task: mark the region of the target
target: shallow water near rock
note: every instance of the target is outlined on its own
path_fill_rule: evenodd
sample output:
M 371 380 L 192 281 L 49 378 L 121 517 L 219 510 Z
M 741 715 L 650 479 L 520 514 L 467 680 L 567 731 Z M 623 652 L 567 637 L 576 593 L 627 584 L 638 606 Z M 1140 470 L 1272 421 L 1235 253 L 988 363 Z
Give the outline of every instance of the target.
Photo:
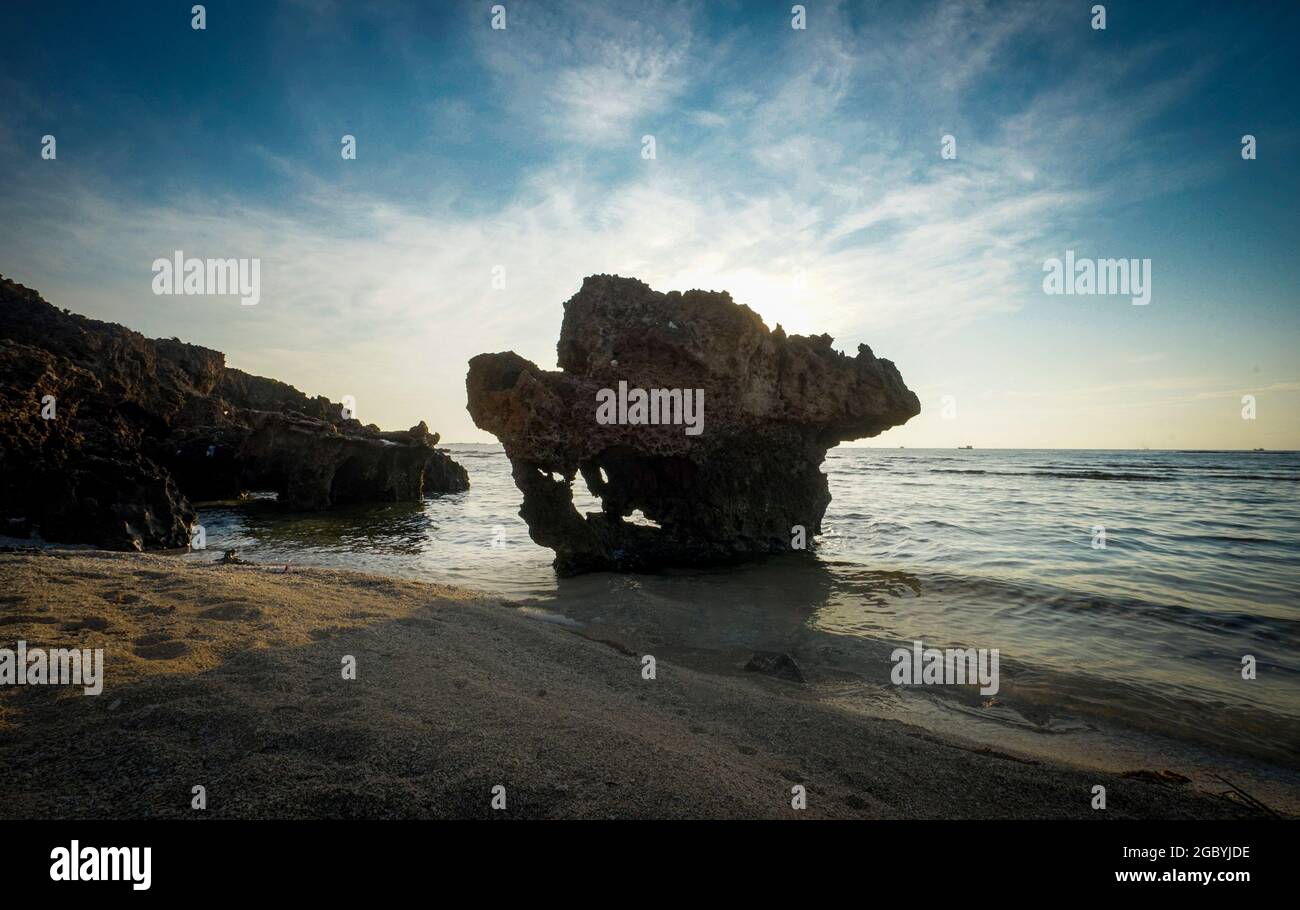
M 896 717 L 986 743 L 1118 770 L 1176 766 L 1194 777 L 1223 773 L 1275 807 L 1300 804 L 1300 453 L 1233 453 L 837 448 L 824 464 L 833 497 L 818 555 L 798 554 L 726 568 L 556 578 L 549 551 L 530 542 L 506 459 L 497 445 L 451 445 L 446 448 L 470 472 L 471 490 L 411 504 L 359 507 L 314 514 L 286 513 L 264 503 L 200 508 L 209 550 L 186 558 L 214 559 L 230 548 L 251 561 L 341 567 L 477 588 L 574 621 L 588 635 L 677 662 L 737 674 L 754 651 L 789 653 L 804 671 L 807 685 L 772 681 L 856 710 Z M 890 683 L 890 651 L 918 639 L 933 647 L 998 648 L 1001 656 L 1000 692 L 982 697 L 974 687 L 896 687 Z M 1257 679 L 1241 679 L 1242 655 L 1257 659 Z M 579 509 L 596 510 L 596 500 L 575 490 Z M 1105 526 L 1106 547 L 1094 548 L 1094 526 Z

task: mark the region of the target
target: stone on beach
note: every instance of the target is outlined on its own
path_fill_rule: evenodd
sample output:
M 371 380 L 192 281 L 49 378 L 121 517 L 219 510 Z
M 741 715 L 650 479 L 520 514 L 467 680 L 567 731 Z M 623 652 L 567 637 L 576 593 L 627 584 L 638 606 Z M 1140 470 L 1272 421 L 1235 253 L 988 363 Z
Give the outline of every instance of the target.
M 756 652 L 744 666 L 745 671 L 754 672 L 793 682 L 804 683 L 805 679 L 800 668 L 793 658 L 788 653 L 764 652 Z

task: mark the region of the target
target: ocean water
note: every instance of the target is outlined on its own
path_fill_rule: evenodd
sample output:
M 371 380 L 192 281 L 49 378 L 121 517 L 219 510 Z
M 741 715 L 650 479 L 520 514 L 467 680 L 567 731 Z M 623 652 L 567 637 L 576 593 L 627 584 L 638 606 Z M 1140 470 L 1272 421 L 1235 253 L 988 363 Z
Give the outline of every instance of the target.
M 200 509 L 210 549 L 188 558 L 211 559 L 230 548 L 255 561 L 344 567 L 466 586 L 519 601 L 536 616 L 686 664 L 735 673 L 753 650 L 789 651 L 806 670 L 813 694 L 848 708 L 1110 769 L 1177 768 L 1195 778 L 1226 771 L 1261 788 L 1275 805 L 1300 804 L 1300 453 L 833 448 L 824 465 L 832 496 L 818 555 L 794 554 L 733 567 L 636 575 L 601 573 L 559 580 L 550 568 L 551 552 L 532 543 L 517 512 L 520 498 L 499 445 L 453 445 L 446 448 L 470 472 L 471 490 L 412 504 L 361 507 L 310 515 L 284 513 L 266 502 Z M 917 640 L 929 647 L 998 648 L 1001 690 L 989 698 L 969 688 L 893 686 L 889 652 Z M 1255 658 L 1257 678 L 1242 679 L 1243 656 Z M 578 507 L 596 511 L 598 504 L 581 489 Z

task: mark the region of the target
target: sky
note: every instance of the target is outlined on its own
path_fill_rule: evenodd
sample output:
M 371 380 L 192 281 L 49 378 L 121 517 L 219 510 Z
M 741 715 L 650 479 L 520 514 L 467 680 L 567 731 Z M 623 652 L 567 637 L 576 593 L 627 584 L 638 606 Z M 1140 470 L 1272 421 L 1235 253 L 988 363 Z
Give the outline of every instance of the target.
M 916 447 L 1300 449 L 1300 226 L 1298 4 L 1106 2 L 1106 29 L 1094 28 L 1093 2 L 807 2 L 801 29 L 794 29 L 790 2 L 505 0 L 505 28 L 492 28 L 492 2 L 206 2 L 204 29 L 193 29 L 192 2 L 0 5 L 0 270 L 62 308 L 225 351 L 228 364 L 339 400 L 351 394 L 361 420 L 400 429 L 423 419 L 448 442 L 489 442 L 465 412 L 465 371 L 473 354 L 512 350 L 552 370 L 564 303 L 591 273 L 633 275 L 658 290 L 722 289 L 789 333 L 830 334 L 850 354 L 862 342 L 895 363 L 923 404 L 920 417 L 861 444 Z M 187 256 L 260 259 L 261 298 L 154 295 L 152 263 L 178 250 Z M 1079 259 L 1150 259 L 1150 303 L 1133 306 L 1129 296 L 1046 294 L 1043 263 L 1070 250 Z M 1256 158 L 1242 158 L 1242 136 L 1255 136 Z M 356 158 L 341 155 L 343 135 L 355 136 Z M 45 135 L 55 136 L 55 158 L 42 157 Z

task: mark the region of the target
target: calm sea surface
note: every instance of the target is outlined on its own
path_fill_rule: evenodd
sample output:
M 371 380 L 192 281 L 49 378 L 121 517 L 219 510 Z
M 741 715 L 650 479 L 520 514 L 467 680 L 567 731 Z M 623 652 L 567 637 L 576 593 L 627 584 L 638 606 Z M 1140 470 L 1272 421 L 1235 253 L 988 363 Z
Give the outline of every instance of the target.
M 552 553 L 532 543 L 517 513 L 520 499 L 499 445 L 451 445 L 447 449 L 470 472 L 471 490 L 414 504 L 368 507 L 308 515 L 279 512 L 268 503 L 201 509 L 210 549 L 191 558 L 214 558 L 228 547 L 255 561 L 343 567 L 467 586 L 524 602 L 533 614 L 678 661 L 731 670 L 755 649 L 788 651 L 805 667 L 821 696 L 852 709 L 881 714 L 1122 770 L 1162 761 L 1191 771 L 1228 768 L 1263 785 L 1277 802 L 1294 804 L 1300 759 L 1300 454 L 1011 450 L 833 449 L 824 464 L 833 497 L 817 558 L 781 557 L 737 567 L 637 575 L 596 574 L 557 580 L 550 567 Z M 890 650 L 919 638 L 928 646 L 998 648 L 1002 689 L 993 699 L 946 688 L 901 689 L 889 684 Z M 1256 658 L 1257 679 L 1241 678 L 1244 655 Z M 579 508 L 599 508 L 583 489 Z M 1094 547 L 1097 526 L 1104 527 L 1105 548 Z

